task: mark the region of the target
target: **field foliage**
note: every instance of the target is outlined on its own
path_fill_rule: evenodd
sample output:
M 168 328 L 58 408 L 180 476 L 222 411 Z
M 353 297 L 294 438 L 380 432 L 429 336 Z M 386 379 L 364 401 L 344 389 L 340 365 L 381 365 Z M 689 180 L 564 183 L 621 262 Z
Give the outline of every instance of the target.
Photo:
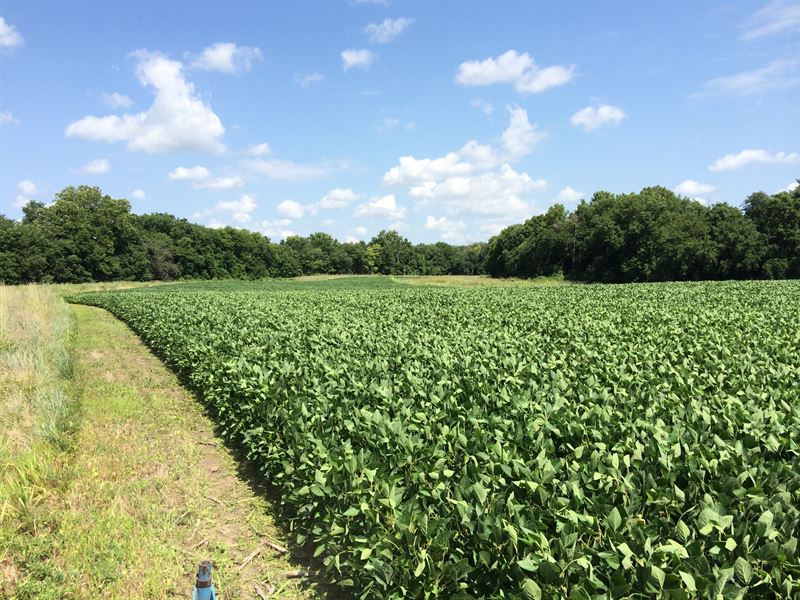
M 355 282 L 177 286 L 82 295 L 72 300 L 104 307 L 125 321 L 196 389 L 214 410 L 225 433 L 242 445 L 279 491 L 297 542 L 314 547 L 328 577 L 366 597 L 614 597 L 721 598 L 792 596 L 800 589 L 798 541 L 800 525 L 800 281 L 469 289 L 402 286 L 365 279 Z

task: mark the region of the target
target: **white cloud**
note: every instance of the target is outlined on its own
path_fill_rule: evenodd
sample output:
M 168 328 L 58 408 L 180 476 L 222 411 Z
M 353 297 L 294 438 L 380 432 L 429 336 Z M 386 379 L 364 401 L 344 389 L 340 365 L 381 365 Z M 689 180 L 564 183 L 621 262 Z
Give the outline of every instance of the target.
M 243 186 L 245 181 L 239 176 L 229 176 L 227 177 L 219 177 L 193 182 L 192 186 L 197 189 L 210 189 L 214 190 L 229 189 Z
M 701 91 L 690 95 L 694 98 L 719 95 L 738 95 L 742 96 L 751 95 L 777 89 L 792 89 L 800 83 L 800 59 L 777 59 L 760 68 L 732 75 L 715 78 L 707 82 Z
M 316 71 L 312 73 L 305 74 L 301 73 L 297 73 L 294 78 L 295 82 L 299 84 L 302 88 L 308 88 L 314 84 L 319 82 L 323 80 L 324 76 Z
M 262 143 L 249 145 L 244 151 L 246 155 L 255 157 L 259 156 L 268 155 L 271 151 L 269 144 L 265 142 Z
M 202 70 L 222 72 L 232 74 L 251 70 L 253 62 L 263 58 L 260 48 L 241 47 L 229 42 L 220 42 L 207 47 L 197 56 L 192 60 L 191 67 Z
M 191 181 L 194 189 L 228 189 L 236 187 L 242 187 L 244 183 L 243 179 L 239 176 L 217 177 L 212 177 L 212 173 L 204 166 L 197 166 L 190 168 L 179 166 L 168 174 L 168 179 L 174 181 Z
M 532 210 L 532 206 L 521 198 L 545 189 L 548 184 L 544 179 L 534 180 L 526 173 L 515 171 L 509 164 L 503 164 L 499 170 L 466 177 L 454 177 L 428 185 L 410 189 L 409 195 L 416 200 L 432 201 L 448 209 L 453 214 L 469 213 L 473 214 L 503 217 L 510 216 L 525 216 Z
M 247 194 L 243 194 L 238 200 L 230 201 L 225 201 L 219 202 L 216 206 L 219 211 L 231 213 L 233 220 L 239 223 L 246 223 L 252 220 L 251 213 L 257 208 L 257 204 L 254 198 Z
M 261 221 L 258 225 L 258 230 L 263 234 L 272 239 L 281 240 L 295 235 L 297 234 L 293 231 L 286 228 L 293 222 L 289 219 L 279 219 L 270 221 L 268 220 Z
M 33 181 L 25 179 L 17 183 L 17 187 L 20 192 L 25 195 L 31 196 L 37 194 L 38 190 L 36 185 Z
M 0 111 L 0 125 L 19 125 L 20 121 L 16 118 L 13 115 L 10 111 Z
M 213 215 L 217 215 L 223 213 L 229 213 L 234 221 L 238 223 L 249 223 L 252 219 L 251 213 L 258 207 L 254 197 L 248 194 L 244 194 L 237 200 L 218 202 L 212 209 L 198 212 L 193 215 L 193 219 L 201 219 Z M 209 227 L 220 227 L 223 225 L 214 219 L 209 225 Z
M 27 180 L 22 180 L 17 183 L 17 188 L 20 193 L 13 204 L 14 208 L 20 209 L 33 199 L 30 197 L 36 195 L 39 191 L 36 184 L 33 181 L 25 179 Z
M 293 219 L 301 218 L 305 214 L 305 209 L 302 204 L 292 200 L 283 200 L 277 207 L 277 213 L 282 216 Z
M 323 209 L 336 209 L 345 207 L 361 197 L 361 195 L 355 193 L 352 189 L 346 188 L 336 188 L 324 195 L 319 202 L 319 207 Z
M 709 168 L 710 171 L 724 171 L 735 170 L 751 164 L 773 164 L 796 165 L 800 164 L 800 154 L 795 152 L 791 153 L 782 152 L 770 153 L 762 149 L 747 149 L 735 154 L 729 154 L 724 156 L 713 163 Z
M 541 68 L 537 67 L 532 57 L 527 53 L 519 53 L 515 50 L 511 49 L 495 58 L 489 58 L 482 60 L 467 61 L 460 64 L 455 80 L 458 84 L 466 86 L 482 86 L 496 84 L 513 84 L 517 91 L 523 93 L 539 93 L 553 87 L 557 87 L 565 84 L 572 80 L 574 73 L 575 65 L 566 66 L 558 65 Z
M 573 114 L 570 121 L 573 126 L 581 127 L 588 132 L 603 126 L 610 125 L 617 125 L 627 117 L 621 108 L 611 105 L 602 105 L 597 107 L 588 106 Z
M 135 189 L 130 194 L 132 198 L 138 200 L 142 201 L 146 199 L 146 193 L 141 189 Z
M 398 205 L 394 194 L 389 194 L 381 197 L 373 197 L 367 202 L 359 206 L 354 214 L 357 217 L 364 217 L 400 220 L 406 215 L 406 208 Z
M 798 184 L 798 181 L 794 181 L 791 183 L 777 193 L 785 192 L 789 192 L 789 193 L 797 189 L 800 184 Z
M 690 179 L 686 179 L 673 189 L 676 193 L 690 198 L 703 204 L 708 204 L 708 201 L 703 196 L 716 190 L 715 186 L 708 184 L 704 184 Z
M 395 19 L 386 19 L 380 23 L 371 23 L 365 27 L 365 31 L 369 36 L 371 43 L 385 44 L 391 42 L 403 32 L 407 28 L 414 23 L 414 19 L 405 18 L 401 18 Z
M 18 32 L 14 26 L 6 22 L 4 18 L 0 15 L 0 46 L 5 48 L 17 46 L 22 44 L 24 40 L 23 36 Z
M 368 231 L 368 229 L 364 226 L 357 226 L 353 229 L 358 235 L 362 237 L 367 235 Z
M 584 195 L 580 192 L 569 186 L 567 186 L 560 191 L 556 199 L 561 202 L 574 202 L 578 200 Z
M 365 49 L 348 49 L 341 52 L 342 63 L 344 71 L 346 72 L 353 68 L 357 68 L 366 69 L 374 62 L 377 57 L 372 51 Z
M 438 158 L 428 158 L 418 159 L 412 156 L 400 157 L 399 164 L 387 171 L 383 178 L 384 183 L 390 185 L 407 185 L 428 187 L 438 180 L 461 176 L 493 168 L 503 162 L 514 161 L 530 153 L 538 142 L 544 138 L 544 134 L 535 131 L 535 126 L 529 122 L 527 113 L 522 107 L 509 107 L 509 125 L 501 136 L 502 148 L 499 150 L 489 144 L 481 144 L 474 140 L 470 140 L 460 149 Z
M 400 157 L 399 164 L 387 171 L 382 179 L 385 185 L 406 186 L 410 197 L 415 201 L 417 210 L 427 208 L 434 204 L 449 214 L 458 215 L 465 213 L 479 215 L 483 218 L 510 219 L 527 216 L 534 208 L 525 198 L 546 188 L 549 184 L 543 179 L 534 180 L 527 173 L 515 171 L 508 163 L 529 153 L 543 136 L 529 121 L 525 110 L 519 107 L 509 107 L 509 125 L 500 137 L 500 148 L 470 140 L 460 149 L 438 158 L 426 158 L 418 159 L 412 156 Z
M 800 4 L 794 1 L 774 0 L 752 15 L 748 23 L 748 29 L 741 37 L 746 40 L 753 40 L 776 34 L 796 32 L 800 31 Z
M 120 108 L 129 108 L 133 105 L 133 101 L 126 95 L 116 92 L 110 93 L 102 93 L 101 97 L 104 103 L 113 109 Z
M 171 172 L 168 175 L 169 180 L 178 181 L 182 180 L 195 181 L 200 181 L 208 179 L 211 175 L 211 173 L 205 166 L 197 166 L 190 168 L 179 166 Z
M 462 237 L 461 231 L 467 226 L 463 220 L 455 221 L 450 220 L 446 217 L 434 217 L 429 215 L 426 219 L 424 228 L 431 230 L 440 231 L 442 240 L 461 241 Z
M 506 153 L 505 160 L 514 161 L 530 153 L 539 141 L 541 141 L 546 135 L 535 131 L 535 125 L 530 124 L 527 113 L 523 108 L 517 106 L 515 107 L 509 107 L 510 121 L 507 129 L 503 132 L 502 137 L 503 146 Z
M 151 153 L 178 151 L 206 151 L 221 153 L 226 149 L 220 140 L 225 131 L 219 118 L 196 94 L 194 86 L 184 78 L 182 63 L 169 59 L 162 55 L 141 51 L 132 54 L 139 60 L 136 72 L 141 85 L 154 89 L 155 97 L 153 103 L 146 111 L 137 114 L 111 115 L 101 117 L 87 116 L 68 125 L 65 132 L 67 136 L 106 142 L 126 142 L 129 149 Z
M 109 161 L 106 159 L 96 159 L 91 161 L 79 169 L 80 172 L 87 174 L 103 174 L 109 172 L 111 168 Z
M 283 159 L 252 159 L 244 162 L 245 167 L 256 173 L 269 179 L 285 181 L 297 181 L 318 179 L 335 171 L 346 169 L 347 165 L 343 162 L 299 163 Z
M 476 98 L 470 101 L 470 105 L 471 107 L 479 109 L 487 115 L 491 115 L 494 110 L 493 104 L 480 98 Z

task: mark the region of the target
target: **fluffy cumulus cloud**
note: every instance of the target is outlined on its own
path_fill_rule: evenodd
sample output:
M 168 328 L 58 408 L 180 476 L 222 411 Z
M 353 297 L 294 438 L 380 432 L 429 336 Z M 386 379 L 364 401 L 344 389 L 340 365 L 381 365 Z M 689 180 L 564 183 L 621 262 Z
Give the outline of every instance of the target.
M 510 163 L 530 153 L 543 136 L 528 119 L 526 111 L 519 107 L 509 107 L 509 124 L 500 137 L 498 144 L 482 144 L 472 139 L 458 150 L 437 158 L 416 158 L 412 156 L 401 157 L 398 164 L 387 171 L 382 179 L 385 185 L 406 187 L 418 210 L 437 208 L 443 211 L 450 224 L 463 222 L 461 215 L 471 215 L 480 219 L 483 224 L 497 221 L 501 225 L 529 215 L 534 208 L 528 198 L 548 187 L 544 179 L 534 179 L 527 173 L 515 170 Z M 436 223 L 441 232 L 445 221 L 430 221 L 431 229 Z M 449 232 L 453 240 L 456 232 L 451 226 Z M 475 235 L 474 227 L 469 235 Z
M 773 0 L 751 16 L 747 23 L 746 30 L 742 36 L 745 40 L 755 40 L 774 35 L 800 32 L 800 4 L 791 0 Z
M 798 181 L 794 181 L 781 190 L 779 190 L 779 194 L 781 192 L 788 192 L 788 193 L 792 192 L 800 186 L 799 182 Z
M 304 216 L 305 211 L 305 207 L 298 202 L 291 200 L 283 200 L 277 207 L 276 211 L 281 216 L 292 219 L 298 219 Z
M 702 197 L 718 189 L 714 186 L 709 184 L 704 184 L 690 179 L 686 179 L 673 189 L 678 194 L 691 198 L 703 204 L 708 204 L 707 198 Z
M 716 78 L 708 81 L 700 92 L 694 93 L 691 97 L 718 96 L 730 95 L 747 96 L 777 90 L 795 88 L 800 82 L 800 59 L 792 58 L 777 59 L 762 67 L 756 69 Z
M 578 200 L 584 195 L 580 192 L 569 186 L 567 186 L 560 191 L 556 199 L 560 202 L 574 202 Z
M 241 224 L 249 223 L 252 219 L 252 212 L 258 207 L 255 198 L 249 194 L 243 194 L 238 200 L 220 201 L 213 208 L 195 213 L 193 219 L 202 219 L 211 216 L 216 216 L 229 215 L 234 222 Z M 210 227 L 221 227 L 222 223 L 219 220 L 215 219 L 208 223 Z
M 254 62 L 263 58 L 260 48 L 242 47 L 230 42 L 220 42 L 207 47 L 191 61 L 191 67 L 199 70 L 214 71 L 231 74 L 250 71 Z
M 341 56 L 343 69 L 346 72 L 354 68 L 367 69 L 375 61 L 377 57 L 372 51 L 365 49 L 348 49 L 341 52 Z
M 94 159 L 79 169 L 79 172 L 86 174 L 105 174 L 111 170 L 110 162 L 106 159 Z
M 509 114 L 510 118 L 508 126 L 502 135 L 502 142 L 505 153 L 504 159 L 510 161 L 516 160 L 530 153 L 533 149 L 546 135 L 536 131 L 535 125 L 532 125 L 529 121 L 527 112 L 519 106 L 509 108 Z
M 257 229 L 263 234 L 272 239 L 281 240 L 296 235 L 296 233 L 287 227 L 293 222 L 289 219 L 278 219 L 276 220 L 264 220 L 257 224 Z
M 353 202 L 361 198 L 361 194 L 356 194 L 352 189 L 346 188 L 337 188 L 330 191 L 321 198 L 318 204 L 321 209 L 336 209 L 343 208 L 349 205 Z
M 21 45 L 23 43 L 24 39 L 14 26 L 6 22 L 4 18 L 0 15 L 0 47 L 5 48 L 9 48 Z
M 189 168 L 180 166 L 168 174 L 168 179 L 172 181 L 190 181 L 194 189 L 205 189 L 220 190 L 244 186 L 244 181 L 240 176 L 212 177 L 212 172 L 203 166 L 197 166 Z
M 611 105 L 603 105 L 595 107 L 589 106 L 582 109 L 573 114 L 570 121 L 573 126 L 580 127 L 588 132 L 604 126 L 619 125 L 627 116 L 621 108 Z
M 124 108 L 122 109 L 133 107 L 133 101 L 126 95 L 116 92 L 110 93 L 102 93 L 101 96 L 104 103 L 112 109 Z
M 360 205 L 354 213 L 356 217 L 363 218 L 371 218 L 391 220 L 398 220 L 403 219 L 406 213 L 406 208 L 398 205 L 394 194 L 371 198 L 368 202 Z
M 537 66 L 533 58 L 527 53 L 519 53 L 513 49 L 505 52 L 497 57 L 463 62 L 459 65 L 455 80 L 458 84 L 466 86 L 483 86 L 497 84 L 512 84 L 519 93 L 539 93 L 551 88 L 561 86 L 571 81 L 574 75 L 575 66 L 554 65 L 542 68 Z
M 784 152 L 770 153 L 763 149 L 746 149 L 736 154 L 728 154 L 717 160 L 709 167 L 709 171 L 726 171 L 735 170 L 753 164 L 767 164 L 796 165 L 800 164 L 800 154 L 795 152 L 789 153 Z
M 182 181 L 186 180 L 191 181 L 199 181 L 207 179 L 211 176 L 211 172 L 204 166 L 197 166 L 190 168 L 179 166 L 168 174 L 168 179 L 175 181 Z
M 111 143 L 116 142 L 125 142 L 130 150 L 152 153 L 183 151 L 204 151 L 220 153 L 226 149 L 220 140 L 225 131 L 219 117 L 198 97 L 192 84 L 186 80 L 182 63 L 156 53 L 138 51 L 132 55 L 138 60 L 136 74 L 141 84 L 154 92 L 154 102 L 146 111 L 134 114 L 95 116 L 87 116 L 68 125 L 65 132 L 67 136 Z
M 454 242 L 460 242 L 463 238 L 462 231 L 466 228 L 466 223 L 462 220 L 454 221 L 443 216 L 439 218 L 428 215 L 424 227 L 429 230 L 439 231 L 442 239 Z
M 131 197 L 136 200 L 142 201 L 146 199 L 146 194 L 144 190 L 140 189 L 136 189 L 131 192 Z
M 365 31 L 369 36 L 371 43 L 385 44 L 391 42 L 396 38 L 411 25 L 415 20 L 403 17 L 396 19 L 386 19 L 380 23 L 371 23 L 365 27 Z
M 417 186 L 428 187 L 437 181 L 453 177 L 459 177 L 490 169 L 504 162 L 513 162 L 530 153 L 539 142 L 546 136 L 536 130 L 536 125 L 530 123 L 527 112 L 519 106 L 509 107 L 509 124 L 502 134 L 499 147 L 470 140 L 460 149 L 437 158 L 426 158 L 418 159 L 412 156 L 400 157 L 399 164 L 387 171 L 382 179 L 386 185 L 412 185 L 412 192 Z
M 251 213 L 257 208 L 257 204 L 254 198 L 248 194 L 243 194 L 238 200 L 228 201 L 221 201 L 215 207 L 222 212 L 227 212 L 231 214 L 233 220 L 239 223 L 246 223 L 251 221 Z
M 0 111 L 0 126 L 5 125 L 19 125 L 20 121 L 16 118 L 14 116 L 10 111 Z
M 39 191 L 37 186 L 33 181 L 25 179 L 27 180 L 22 180 L 17 183 L 17 188 L 19 192 L 14 203 L 13 204 L 15 208 L 21 208 L 33 199 L 32 197 L 36 195 Z

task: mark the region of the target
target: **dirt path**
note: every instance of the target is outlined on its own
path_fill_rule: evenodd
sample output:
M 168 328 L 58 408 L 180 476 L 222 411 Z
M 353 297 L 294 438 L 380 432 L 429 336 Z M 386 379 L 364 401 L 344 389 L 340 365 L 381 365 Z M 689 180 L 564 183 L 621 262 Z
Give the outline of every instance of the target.
M 73 306 L 78 326 L 75 339 L 76 383 L 82 390 L 82 424 L 73 458 L 75 471 L 60 507 L 56 560 L 70 596 L 85 598 L 190 598 L 197 561 L 209 558 L 216 564 L 214 579 L 220 598 L 288 598 L 311 597 L 315 593 L 303 579 L 290 576 L 302 567 L 276 548 L 288 546 L 276 528 L 267 502 L 237 475 L 237 464 L 213 430 L 213 425 L 198 402 L 124 324 L 97 307 Z

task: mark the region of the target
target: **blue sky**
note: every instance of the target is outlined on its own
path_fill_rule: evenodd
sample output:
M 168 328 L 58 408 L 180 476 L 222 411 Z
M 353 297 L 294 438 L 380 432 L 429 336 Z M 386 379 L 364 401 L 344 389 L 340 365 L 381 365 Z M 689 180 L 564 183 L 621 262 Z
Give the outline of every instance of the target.
M 114 197 L 130 199 L 135 212 L 168 212 L 209 226 L 234 225 L 261 231 L 275 239 L 325 230 L 341 240 L 368 239 L 382 229 L 395 228 L 414 242 L 486 240 L 505 225 L 523 220 L 559 201 L 571 208 L 596 191 L 629 192 L 661 184 L 706 203 L 723 202 L 738 205 L 753 191 L 777 192 L 800 176 L 800 2 L 543 3 L 375 2 L 310 3 L 18 2 L 4 1 L 0 18 L 0 212 L 17 219 L 28 198 L 48 202 L 66 185 L 91 184 Z

